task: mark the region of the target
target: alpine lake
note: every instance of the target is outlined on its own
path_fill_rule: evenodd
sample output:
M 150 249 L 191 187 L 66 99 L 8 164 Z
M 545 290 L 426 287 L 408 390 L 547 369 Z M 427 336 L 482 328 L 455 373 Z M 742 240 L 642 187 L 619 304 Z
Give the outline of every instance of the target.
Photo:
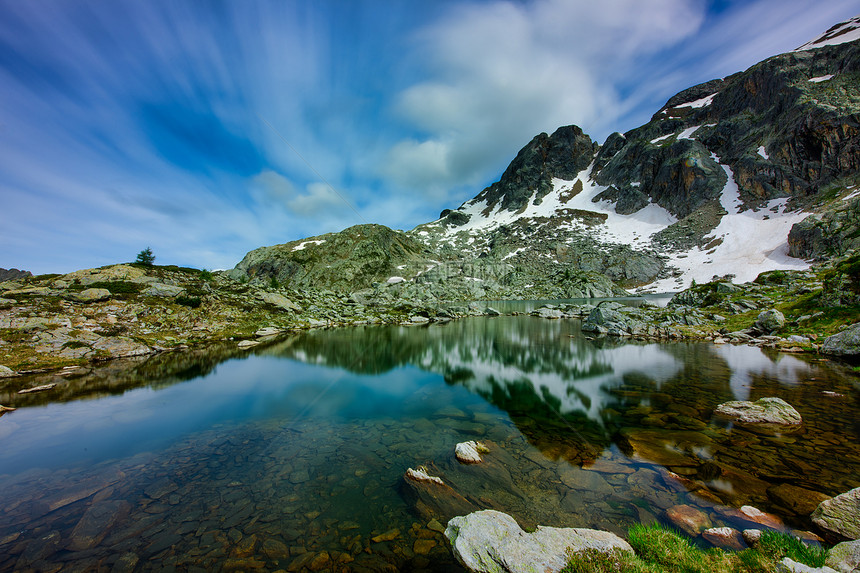
M 754 347 L 678 342 L 650 342 L 583 336 L 579 321 L 502 315 L 415 326 L 368 326 L 294 333 L 242 351 L 234 343 L 114 362 L 35 377 L 24 385 L 58 384 L 40 393 L 0 392 L 0 404 L 18 408 L 0 417 L 0 571 L 461 571 L 444 538 L 445 513 L 403 480 L 407 469 L 421 466 L 442 479 L 474 509 L 492 508 L 511 514 L 526 530 L 541 525 L 603 529 L 622 534 L 634 523 L 668 522 L 667 510 L 684 504 L 702 512 L 710 526 L 752 527 L 734 510 L 748 504 L 783 519 L 785 530 L 814 530 L 808 516 L 820 497 L 840 494 L 860 485 L 860 377 L 846 365 L 814 356 L 785 354 Z M 760 435 L 713 418 L 718 403 L 767 397 L 780 396 L 803 415 L 803 429 L 786 435 Z M 479 440 L 489 448 L 482 464 L 462 465 L 453 457 L 456 443 Z

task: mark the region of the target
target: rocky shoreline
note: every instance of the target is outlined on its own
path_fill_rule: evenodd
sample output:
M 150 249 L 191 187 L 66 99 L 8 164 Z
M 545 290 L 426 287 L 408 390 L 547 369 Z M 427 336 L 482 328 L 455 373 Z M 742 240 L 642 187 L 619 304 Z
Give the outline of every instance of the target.
M 365 300 L 360 296 L 327 290 L 282 288 L 274 281 L 237 281 L 224 274 L 185 268 L 121 264 L 65 274 L 24 277 L 0 283 L 0 378 L 46 372 L 118 358 L 141 356 L 226 342 L 249 348 L 284 333 L 306 329 L 376 324 L 423 325 L 470 316 L 496 316 L 502 313 L 484 304 L 472 302 L 419 301 L 412 299 L 378 302 Z M 610 301 L 587 304 L 544 305 L 529 314 L 548 319 L 577 318 L 587 336 L 611 336 L 645 340 L 693 340 L 761 346 L 787 352 L 811 352 L 850 357 L 858 354 L 858 299 L 839 272 L 840 264 L 817 271 L 763 273 L 755 282 L 738 285 L 726 280 L 694 286 L 675 295 L 665 308 L 645 303 L 636 307 Z

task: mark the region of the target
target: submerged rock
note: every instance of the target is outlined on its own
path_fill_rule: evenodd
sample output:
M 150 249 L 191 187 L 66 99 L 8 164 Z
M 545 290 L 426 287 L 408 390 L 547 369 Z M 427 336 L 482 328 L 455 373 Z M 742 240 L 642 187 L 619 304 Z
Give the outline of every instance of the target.
M 710 527 L 711 521 L 707 514 L 700 510 L 690 505 L 677 505 L 666 510 L 666 516 L 671 523 L 689 535 L 696 536 L 704 530 Z
M 567 565 L 569 551 L 578 552 L 590 549 L 606 552 L 617 550 L 632 552 L 631 545 L 613 533 L 589 529 L 544 527 L 540 525 L 534 533 L 528 533 L 522 530 L 515 520 L 507 514 L 491 510 L 484 510 L 451 519 L 445 532 L 456 558 L 468 569 L 475 572 L 501 572 L 522 573 L 538 571 L 543 572 L 558 572 Z
M 754 402 L 746 401 L 732 401 L 721 404 L 715 409 L 714 414 L 719 417 L 728 419 L 738 425 L 747 429 L 761 433 L 784 432 L 791 432 L 800 429 L 802 425 L 802 417 L 793 407 L 780 398 L 772 397 L 765 397 Z
M 817 508 L 820 503 L 831 497 L 823 493 L 785 483 L 769 488 L 767 491 L 768 497 L 776 503 L 790 510 L 799 515 L 809 515 Z
M 736 550 L 741 550 L 745 547 L 742 535 L 739 531 L 730 527 L 709 528 L 702 532 L 703 538 L 718 547 Z
M 457 515 L 467 514 L 477 509 L 473 504 L 444 482 L 441 478 L 432 475 L 424 466 L 415 469 L 409 468 L 404 476 L 403 483 L 403 495 L 421 517 L 428 520 L 436 518 L 445 521 Z
M 820 528 L 831 535 L 849 539 L 860 539 L 860 488 L 856 488 L 821 503 L 811 516 L 812 521 Z

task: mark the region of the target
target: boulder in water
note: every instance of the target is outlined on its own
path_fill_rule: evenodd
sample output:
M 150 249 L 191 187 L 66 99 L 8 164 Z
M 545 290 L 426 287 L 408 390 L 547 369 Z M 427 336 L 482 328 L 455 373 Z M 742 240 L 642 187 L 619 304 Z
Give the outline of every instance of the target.
M 780 398 L 772 397 L 765 397 L 754 402 L 746 401 L 732 401 L 721 404 L 713 411 L 716 416 L 730 420 L 739 426 L 760 433 L 791 432 L 801 429 L 802 423 L 802 417 L 793 407 Z

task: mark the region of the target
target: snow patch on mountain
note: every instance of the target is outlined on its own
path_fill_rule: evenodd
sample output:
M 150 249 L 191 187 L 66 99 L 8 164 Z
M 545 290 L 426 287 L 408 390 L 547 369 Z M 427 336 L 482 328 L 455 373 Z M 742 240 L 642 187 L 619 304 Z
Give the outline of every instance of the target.
M 828 75 L 811 78 L 808 81 L 812 83 L 819 83 L 830 80 L 835 76 L 831 74 L 828 74 Z
M 696 109 L 708 106 L 712 104 L 713 100 L 717 93 L 713 93 L 713 94 L 697 100 L 690 102 L 674 106 L 674 109 L 683 108 L 689 107 L 690 108 Z
M 817 49 L 826 46 L 836 45 L 854 41 L 860 39 L 860 16 L 856 16 L 849 20 L 833 26 L 823 34 L 817 38 L 801 46 L 794 50 L 796 52 Z
M 805 218 L 807 213 L 796 212 L 785 213 L 787 198 L 775 199 L 768 202 L 764 208 L 756 210 L 743 210 L 738 187 L 730 167 L 720 164 L 727 176 L 727 182 L 722 192 L 720 203 L 727 213 L 709 236 L 712 240 L 703 247 L 695 247 L 691 250 L 670 255 L 669 264 L 682 272 L 681 277 L 657 281 L 639 290 L 653 292 L 664 292 L 688 288 L 694 280 L 698 283 L 708 282 L 714 276 L 735 275 L 734 282 L 749 282 L 762 272 L 773 270 L 803 270 L 809 267 L 808 262 L 788 256 L 787 236 L 792 226 Z M 715 161 L 720 162 L 718 157 L 712 155 Z

